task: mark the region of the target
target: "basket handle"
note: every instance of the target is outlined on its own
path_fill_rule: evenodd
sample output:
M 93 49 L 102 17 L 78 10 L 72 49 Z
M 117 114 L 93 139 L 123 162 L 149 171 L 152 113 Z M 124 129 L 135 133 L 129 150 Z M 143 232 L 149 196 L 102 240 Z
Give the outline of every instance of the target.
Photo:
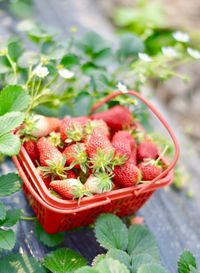
M 115 97 L 122 94 L 129 94 L 135 97 L 136 97 L 146 105 L 162 123 L 168 132 L 171 137 L 172 140 L 175 148 L 175 152 L 174 157 L 172 161 L 168 167 L 159 175 L 155 178 L 148 184 L 139 189 L 134 191 L 135 194 L 138 195 L 145 191 L 153 185 L 161 178 L 163 177 L 171 171 L 174 167 L 178 159 L 179 155 L 179 145 L 177 140 L 171 128 L 168 123 L 165 119 L 153 105 L 146 99 L 137 92 L 132 90 L 129 90 L 125 93 L 124 93 L 120 91 L 115 91 L 102 99 L 98 102 L 93 105 L 90 111 L 90 115 L 91 114 L 103 105 L 111 100 Z

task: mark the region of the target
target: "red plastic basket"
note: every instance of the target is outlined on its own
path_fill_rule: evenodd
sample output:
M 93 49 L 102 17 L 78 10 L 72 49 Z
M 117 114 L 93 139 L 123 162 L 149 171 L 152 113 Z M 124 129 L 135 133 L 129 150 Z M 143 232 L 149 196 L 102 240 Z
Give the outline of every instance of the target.
M 135 91 L 128 91 L 129 94 L 133 95 L 139 99 L 149 107 L 151 111 L 155 114 L 168 131 L 173 141 L 175 148 L 175 152 L 174 159 L 162 173 L 149 183 L 122 189 L 117 189 L 110 192 L 82 198 L 81 202 L 78 206 L 77 201 L 69 200 L 63 200 L 51 195 L 45 185 L 38 173 L 34 165 L 24 147 L 22 147 L 18 157 L 13 157 L 14 162 L 24 183 L 23 188 L 25 194 L 36 215 L 44 229 L 49 233 L 55 233 L 61 231 L 68 230 L 77 227 L 87 225 L 93 222 L 98 215 L 103 212 L 111 212 L 119 216 L 126 215 L 136 212 L 147 201 L 154 191 L 170 184 L 173 180 L 173 169 L 177 161 L 179 154 L 179 147 L 176 139 L 171 129 L 165 120 L 152 104 Z M 123 94 L 119 91 L 116 91 L 106 97 L 92 107 L 91 113 L 104 104 L 116 96 Z

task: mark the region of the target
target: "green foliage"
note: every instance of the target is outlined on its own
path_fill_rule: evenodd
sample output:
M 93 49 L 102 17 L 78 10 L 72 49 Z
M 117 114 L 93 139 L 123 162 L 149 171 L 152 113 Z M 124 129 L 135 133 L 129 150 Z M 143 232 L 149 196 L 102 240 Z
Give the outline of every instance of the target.
M 5 230 L 0 229 L 0 250 L 4 249 L 5 250 L 9 250 L 13 249 L 14 246 L 16 241 L 16 236 L 13 230 L 9 229 Z
M 151 263 L 149 264 L 145 264 L 140 267 L 137 272 L 138 273 L 156 273 L 154 272 L 159 273 L 167 273 L 167 271 L 160 265 L 155 263 Z
M 155 260 L 159 261 L 160 257 L 159 252 L 156 241 L 153 235 L 149 229 L 143 226 L 139 225 L 134 225 L 129 228 L 128 245 L 128 252 L 133 258 L 135 255 L 142 254 L 148 254 L 152 256 Z
M 1 258 L 0 263 L 1 273 L 46 273 L 47 271 L 43 267 L 34 257 L 30 257 L 26 255 L 16 254 L 11 254 Z
M 13 173 L 10 173 L 0 176 L 0 197 L 3 197 L 8 196 L 18 191 L 21 187 L 21 179 L 18 175 L 18 174 Z
M 117 249 L 111 249 L 107 252 L 106 256 L 107 258 L 111 258 L 115 260 L 117 260 L 121 263 L 123 264 L 128 268 L 129 268 L 131 260 L 131 258 L 125 251 Z
M 22 86 L 16 85 L 9 85 L 11 86 L 7 86 L 1 91 L 0 96 L 0 115 L 6 114 L 8 112 L 12 112 L 12 111 L 16 112 L 17 111 L 21 111 L 25 110 L 28 105 L 30 101 L 30 97 L 27 92 L 27 91 L 22 88 Z
M 55 273 L 71 273 L 76 272 L 74 271 L 82 266 L 86 265 L 86 262 L 84 258 L 75 252 L 69 249 L 65 248 L 60 248 L 55 251 L 51 252 L 45 256 L 43 263 L 46 268 Z
M 0 223 L 0 226 L 7 227 L 11 227 L 15 225 L 20 219 L 22 214 L 22 211 L 19 209 L 10 209 L 12 210 L 7 210 L 6 212 L 6 216 L 4 220 L 2 221 L 1 219 Z
M 49 234 L 45 232 L 45 231 L 42 227 L 38 221 L 36 221 L 35 226 L 35 234 L 37 239 L 45 245 L 49 247 L 53 247 L 58 245 L 62 243 L 64 240 L 64 233 Z
M 6 211 L 3 203 L 0 201 L 0 221 L 1 221 L 5 220 L 6 216 Z
M 124 250 L 126 250 L 128 241 L 128 231 L 125 225 L 119 218 L 114 215 L 110 214 L 103 214 L 96 220 L 95 229 L 95 235 L 98 241 L 101 245 L 107 249 L 111 249 L 114 248 Z
M 121 263 L 117 260 L 115 260 L 111 258 L 106 258 L 99 262 L 95 268 L 97 269 L 99 273 L 129 273 L 129 271 L 125 265 Z
M 189 251 L 184 251 L 179 258 L 178 263 L 178 273 L 188 273 L 192 272 L 191 270 L 192 266 L 195 270 L 197 267 L 196 260 L 192 253 Z

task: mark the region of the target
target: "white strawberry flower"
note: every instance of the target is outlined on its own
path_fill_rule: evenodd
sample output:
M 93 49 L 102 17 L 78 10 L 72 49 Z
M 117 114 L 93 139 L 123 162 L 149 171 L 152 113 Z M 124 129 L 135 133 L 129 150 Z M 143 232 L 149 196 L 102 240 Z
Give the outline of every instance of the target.
M 190 48 L 187 48 L 187 51 L 189 55 L 195 59 L 200 59 L 200 51 Z
M 74 72 L 71 71 L 67 69 L 63 68 L 64 69 L 59 69 L 58 72 L 61 77 L 66 79 L 70 79 L 74 77 Z
M 39 65 L 34 69 L 33 74 L 39 77 L 40 78 L 45 78 L 49 73 L 49 72 L 48 68 L 44 66 Z
M 145 62 L 151 62 L 152 60 L 152 59 L 148 54 L 144 53 L 138 53 L 138 55 L 139 59 Z
M 117 87 L 118 90 L 125 94 L 128 93 L 128 90 L 126 85 L 120 82 L 118 82 Z
M 172 47 L 168 46 L 169 47 L 163 47 L 162 50 L 163 55 L 167 56 L 168 57 L 177 57 L 178 54 L 176 50 Z
M 178 31 L 177 31 L 172 34 L 173 38 L 177 41 L 186 43 L 189 42 L 190 38 L 188 34 L 184 32 Z

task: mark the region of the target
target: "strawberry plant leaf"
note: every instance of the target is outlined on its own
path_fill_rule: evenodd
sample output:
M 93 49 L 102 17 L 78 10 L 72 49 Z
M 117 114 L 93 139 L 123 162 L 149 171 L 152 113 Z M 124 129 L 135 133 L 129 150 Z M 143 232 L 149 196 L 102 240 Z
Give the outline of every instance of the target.
M 5 220 L 6 216 L 6 212 L 4 204 L 0 201 L 0 221 L 1 221 Z
M 13 210 L 8 210 L 6 213 L 6 217 L 4 221 L 0 221 L 0 226 L 9 227 L 10 227 L 16 224 L 19 220 L 22 214 L 22 211 L 19 209 L 11 209 Z
M 21 178 L 17 175 L 19 174 L 13 173 L 10 173 L 0 176 L 0 197 L 4 197 L 12 194 L 18 191 L 21 187 Z
M 13 254 L 5 256 L 6 257 L 1 258 L 0 263 L 1 273 L 46 273 L 46 270 L 35 258 L 27 256 L 28 255 L 22 255 L 18 253 L 17 254 Z
M 46 268 L 55 273 L 74 273 L 76 269 L 81 268 L 79 267 L 85 266 L 87 262 L 86 261 L 84 258 L 74 251 L 70 249 L 66 248 L 60 248 L 55 251 L 51 252 L 45 256 L 43 263 Z
M 95 268 L 96 269 L 97 269 L 99 273 L 129 273 L 129 271 L 125 265 L 120 263 L 118 260 L 115 260 L 111 258 L 107 258 L 99 262 Z
M 3 115 L 8 112 L 17 112 L 26 109 L 30 101 L 30 96 L 29 96 L 27 91 L 22 88 L 22 86 L 18 85 L 11 85 L 7 86 L 1 91 L 0 96 L 0 115 Z
M 8 230 L 4 230 L 0 229 L 0 249 L 9 250 L 13 249 L 14 246 L 16 241 L 16 236 L 13 230 L 9 229 Z
M 163 267 L 160 265 L 156 263 L 148 263 L 150 264 L 145 264 L 140 267 L 137 272 L 138 273 L 167 273 L 167 272 L 164 267 Z
M 154 263 L 156 262 L 154 258 L 151 255 L 147 254 L 138 254 L 140 255 L 136 255 L 132 256 L 131 262 L 131 266 L 130 267 L 132 273 L 137 273 L 140 266 L 144 265 L 145 264 Z
M 91 267 L 87 266 L 83 267 L 82 267 L 75 271 L 74 273 L 98 273 L 100 272 L 95 269 Z
M 192 253 L 189 251 L 184 251 L 179 258 L 178 263 L 178 273 L 189 273 L 190 271 L 190 266 L 194 267 L 196 269 L 197 267 L 196 260 Z
M 1 130 L 0 132 L 0 136 L 2 136 L 7 133 L 8 133 L 14 129 L 22 123 L 24 119 L 24 114 L 20 112 L 12 112 L 5 114 L 2 116 L 0 116 L 0 126 Z
M 42 227 L 38 221 L 36 221 L 35 226 L 35 234 L 38 240 L 48 247 L 52 247 L 56 246 L 60 244 L 64 241 L 64 233 L 49 234 L 45 232 L 45 231 Z
M 99 254 L 93 259 L 92 264 L 92 266 L 96 266 L 99 262 L 105 258 L 106 258 L 106 254 Z
M 143 52 L 145 48 L 144 49 L 144 44 L 140 37 L 136 35 L 132 34 L 124 34 L 121 38 L 120 43 L 120 47 L 118 51 L 119 58 L 123 60 L 129 58 L 130 60 L 134 60 L 132 59 L 137 56 L 139 52 Z
M 4 155 L 12 156 L 18 154 L 21 146 L 21 143 L 19 137 L 15 135 L 10 134 L 6 134 L 1 136 L 0 137 L 0 153 Z
M 156 241 L 153 234 L 151 232 L 148 228 L 141 225 L 134 225 L 129 228 L 128 241 L 128 254 L 132 256 L 140 254 L 148 254 L 153 257 L 156 261 L 159 261 L 160 259 L 159 251 L 157 245 Z
M 107 252 L 106 256 L 107 258 L 111 258 L 115 260 L 117 260 L 121 263 L 125 265 L 126 265 L 127 268 L 129 268 L 131 260 L 131 258 L 125 251 L 117 249 L 111 249 Z
M 122 222 L 120 218 L 114 215 L 110 214 L 101 214 L 97 219 L 95 223 L 95 235 L 100 245 L 107 249 L 111 249 L 114 248 L 124 250 L 126 250 L 128 242 L 128 231 L 126 225 Z

